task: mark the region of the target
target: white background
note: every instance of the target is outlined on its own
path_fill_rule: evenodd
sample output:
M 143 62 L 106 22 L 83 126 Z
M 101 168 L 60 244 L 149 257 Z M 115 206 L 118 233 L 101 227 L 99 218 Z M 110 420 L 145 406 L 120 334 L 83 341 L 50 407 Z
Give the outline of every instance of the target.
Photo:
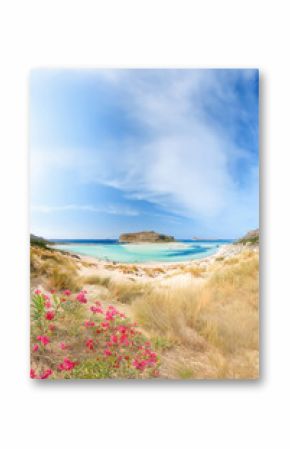
M 75 1 L 71 0 L 23 1 L 8 0 L 0 5 L 0 70 L 1 238 L 1 292 L 0 307 L 1 353 L 1 406 L 3 410 L 1 439 L 3 448 L 21 447 L 38 448 L 114 447 L 161 448 L 254 448 L 267 447 L 289 448 L 289 392 L 290 372 L 289 329 L 290 325 L 289 258 L 289 143 L 289 14 L 286 1 L 222 0 L 179 1 L 133 0 Z M 260 382 L 164 382 L 150 383 L 122 382 L 37 382 L 28 380 L 28 289 L 28 189 L 27 82 L 29 69 L 40 66 L 107 67 L 259 67 L 261 72 L 261 200 L 262 250 L 262 358 L 262 373 Z

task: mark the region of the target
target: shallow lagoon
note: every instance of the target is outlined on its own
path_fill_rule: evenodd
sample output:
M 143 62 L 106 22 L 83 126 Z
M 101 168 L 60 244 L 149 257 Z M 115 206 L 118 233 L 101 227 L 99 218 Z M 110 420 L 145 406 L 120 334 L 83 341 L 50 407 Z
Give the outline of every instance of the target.
M 55 248 L 71 252 L 75 254 L 93 257 L 98 259 L 124 263 L 143 263 L 166 262 L 182 262 L 206 257 L 215 254 L 221 245 L 231 243 L 231 240 L 211 240 L 197 241 L 181 240 L 176 242 L 164 243 L 159 244 L 155 243 L 122 244 L 114 240 L 63 240 L 61 241 L 55 241 Z

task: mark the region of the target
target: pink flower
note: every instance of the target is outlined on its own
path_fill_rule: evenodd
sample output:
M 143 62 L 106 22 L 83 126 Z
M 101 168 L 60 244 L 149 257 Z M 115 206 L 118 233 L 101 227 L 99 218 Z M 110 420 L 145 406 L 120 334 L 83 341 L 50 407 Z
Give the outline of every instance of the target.
M 55 316 L 55 312 L 53 311 L 49 311 L 45 314 L 45 318 L 50 321 L 51 320 L 53 320 Z
M 124 334 L 123 333 L 120 337 L 120 344 L 125 346 L 129 346 L 129 341 L 126 335 Z
M 37 377 L 36 373 L 34 369 L 31 369 L 30 372 L 30 378 L 34 379 L 38 378 Z
M 104 355 L 107 356 L 113 355 L 112 354 L 112 353 L 109 349 L 105 349 L 104 351 Z
M 94 343 L 92 339 L 88 339 L 86 342 L 86 345 L 89 350 L 93 350 L 94 348 Z
M 51 289 L 50 292 L 51 294 L 55 294 L 56 290 L 55 289 Z
M 58 369 L 61 371 L 67 371 L 71 370 L 76 366 L 76 362 L 74 362 L 67 358 L 65 358 L 63 362 L 59 366 L 58 364 Z
M 52 303 L 48 300 L 47 300 L 44 305 L 46 306 L 44 307 L 48 309 L 52 307 Z
M 53 371 L 50 369 L 45 370 L 42 374 L 41 376 L 40 374 L 40 379 L 46 379 L 53 374 Z
M 118 314 L 118 312 L 113 306 L 109 306 L 106 312 L 106 319 L 110 321 L 114 319 L 114 316 Z
M 92 321 L 86 320 L 84 323 L 85 327 L 94 327 L 95 325 L 96 324 Z
M 116 344 L 118 343 L 118 339 L 117 335 L 112 335 L 110 338 L 111 343 Z
M 110 325 L 109 322 L 103 321 L 105 322 L 101 322 L 101 326 L 105 329 L 107 329 L 109 326 Z
M 50 369 L 46 369 L 41 375 L 37 375 L 35 370 L 33 369 L 31 369 L 30 372 L 30 377 L 33 379 L 46 379 L 53 374 L 53 371 Z
M 39 345 L 38 344 L 34 344 L 32 350 L 33 352 L 37 352 L 39 349 Z
M 49 296 L 45 294 L 44 293 L 43 297 L 45 300 L 49 300 Z
M 90 309 L 93 313 L 98 313 L 103 314 L 104 312 L 102 308 L 94 306 L 91 306 Z
M 134 359 L 133 363 L 132 363 L 135 368 L 141 371 L 143 371 L 147 364 L 147 361 L 145 360 L 138 361 L 137 359 Z
M 70 296 L 71 295 L 71 291 L 69 289 L 65 289 L 67 290 L 64 290 L 63 294 L 67 296 Z
M 34 292 L 35 295 L 40 295 L 42 293 L 40 289 L 36 289 Z
M 83 304 L 87 303 L 87 298 L 86 300 L 84 292 L 80 292 L 76 297 L 77 301 L 81 302 L 79 303 L 85 303 Z
M 157 354 L 154 352 L 152 352 L 149 354 L 150 356 L 151 361 L 156 361 L 157 359 Z
M 44 346 L 48 344 L 49 342 L 50 344 L 50 340 L 47 336 L 39 335 L 38 337 L 37 335 L 37 340 L 41 342 Z
M 61 349 L 61 350 L 65 350 L 70 346 L 63 342 L 60 342 L 60 345 L 59 345 Z

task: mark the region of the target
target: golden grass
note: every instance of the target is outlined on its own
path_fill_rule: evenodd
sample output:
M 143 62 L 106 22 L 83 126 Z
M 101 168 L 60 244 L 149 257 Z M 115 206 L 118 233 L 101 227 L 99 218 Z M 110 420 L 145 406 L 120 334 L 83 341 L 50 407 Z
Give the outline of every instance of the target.
M 165 270 L 161 267 L 155 267 L 149 268 L 151 267 L 146 267 L 142 269 L 147 275 L 153 277 L 159 274 L 161 274 L 165 273 Z
M 237 257 L 234 257 L 227 259 L 224 261 L 224 265 L 233 265 L 239 263 L 239 258 Z
M 138 322 L 147 330 L 157 333 L 178 343 L 190 345 L 199 348 L 204 347 L 204 339 L 197 334 L 195 330 L 190 324 L 194 320 L 198 313 L 199 304 L 197 292 L 192 288 L 187 285 L 186 286 L 177 288 L 161 286 L 145 293 L 141 298 L 132 303 L 132 310 Z
M 134 265 L 122 265 L 120 264 L 117 266 L 118 270 L 122 271 L 122 273 L 127 274 L 134 274 L 138 272 L 138 268 Z
M 52 268 L 48 282 L 49 288 L 54 288 L 58 290 L 67 289 L 67 288 L 74 292 L 75 292 L 81 289 L 83 284 L 81 278 L 79 277 L 74 269 L 68 269 L 67 267 L 59 268 Z
M 203 277 L 206 272 L 206 268 L 192 265 L 186 266 L 188 265 L 183 265 L 185 266 L 181 266 L 180 271 L 179 269 L 178 273 L 188 273 L 192 275 L 194 277 Z
M 115 300 L 125 304 L 130 304 L 139 298 L 144 296 L 147 292 L 151 291 L 151 286 L 147 284 L 139 282 L 133 279 L 116 279 L 112 278 L 108 286 L 110 292 Z
M 156 287 L 150 293 L 135 301 L 132 305 L 133 312 L 139 322 L 150 332 L 164 336 L 193 350 L 200 350 L 208 352 L 213 357 L 206 362 L 214 368 L 214 376 L 221 378 L 254 378 L 258 376 L 259 322 L 258 299 L 258 255 L 252 252 L 235 258 L 236 262 L 224 265 L 216 264 L 213 273 L 205 283 L 199 287 L 189 282 L 182 286 L 167 288 Z
M 258 304 L 258 257 L 253 257 L 247 261 L 241 260 L 230 268 L 221 269 L 215 273 L 202 290 L 200 294 L 200 301 L 202 305 L 196 324 L 196 328 L 201 335 L 205 337 L 208 341 L 225 352 L 234 352 L 241 349 L 257 350 L 259 345 L 259 330 L 258 321 L 259 317 Z
M 98 274 L 94 274 L 92 275 L 91 275 L 83 277 L 83 284 L 86 285 L 100 285 L 106 287 L 108 286 L 110 282 L 110 278 L 106 276 L 96 275 Z
M 81 290 L 83 283 L 82 278 L 78 274 L 78 269 L 77 262 L 71 257 L 52 250 L 35 247 L 31 247 L 31 253 L 30 257 L 31 265 L 31 274 L 32 278 L 35 276 L 41 276 L 45 283 L 45 287 L 50 289 L 53 288 L 58 290 L 67 289 L 74 291 Z

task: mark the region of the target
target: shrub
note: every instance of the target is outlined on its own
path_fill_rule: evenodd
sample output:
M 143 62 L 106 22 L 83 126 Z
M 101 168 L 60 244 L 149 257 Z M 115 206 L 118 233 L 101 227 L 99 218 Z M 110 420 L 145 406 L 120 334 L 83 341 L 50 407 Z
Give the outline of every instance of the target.
M 92 305 L 87 304 L 86 291 L 82 291 L 77 295 L 73 295 L 67 290 L 60 296 L 54 293 L 47 295 L 37 289 L 32 296 L 31 316 L 32 366 L 31 377 L 36 379 L 57 378 L 125 378 L 154 377 L 158 376 L 158 355 L 152 350 L 150 341 L 139 331 L 136 323 L 132 323 L 126 316 L 110 304 L 106 309 L 97 301 Z M 67 342 L 62 341 L 65 337 Z

